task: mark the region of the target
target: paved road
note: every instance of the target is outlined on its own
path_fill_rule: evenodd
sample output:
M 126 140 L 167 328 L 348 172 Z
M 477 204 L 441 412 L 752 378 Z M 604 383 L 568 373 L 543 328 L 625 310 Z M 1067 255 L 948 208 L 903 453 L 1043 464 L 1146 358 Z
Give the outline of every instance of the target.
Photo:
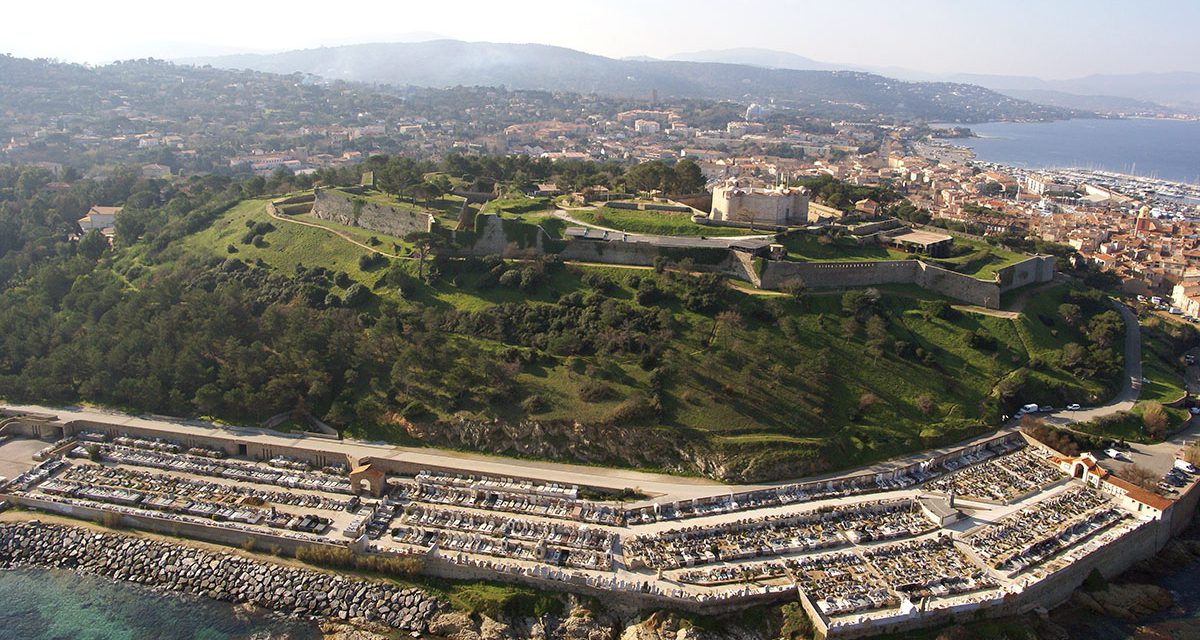
M 1142 386 L 1141 337 L 1140 328 L 1136 314 L 1125 305 L 1117 302 L 1112 302 L 1121 314 L 1126 326 L 1125 347 L 1125 379 L 1120 391 L 1107 403 L 1077 411 L 1060 410 L 1044 416 L 1049 423 L 1060 425 L 1068 425 L 1075 422 L 1085 422 L 1132 409 L 1140 395 Z
M 56 415 L 61 421 L 84 420 L 158 430 L 168 434 L 207 436 L 215 435 L 270 446 L 299 448 L 315 451 L 349 454 L 359 459 L 370 457 L 405 461 L 420 465 L 461 469 L 465 473 L 483 473 L 506 476 L 539 478 L 549 482 L 603 487 L 615 490 L 634 487 L 667 500 L 681 500 L 727 493 L 729 487 L 709 479 L 650 473 L 632 470 L 524 460 L 430 448 L 401 447 L 384 443 L 349 440 L 341 441 L 279 432 L 253 427 L 241 427 L 209 423 L 197 420 L 177 420 L 168 418 L 132 416 L 114 411 L 79 406 L 58 408 L 29 405 L 0 404 L 0 409 L 17 412 Z
M 558 209 L 554 211 L 554 216 L 567 222 L 581 226 L 588 227 L 615 233 L 629 233 L 632 235 L 646 235 L 651 236 L 655 234 L 636 233 L 623 231 L 586 222 L 573 217 L 568 210 Z M 748 239 L 759 239 L 775 235 L 775 234 L 763 232 L 763 233 L 735 236 L 705 236 L 712 240 L 725 240 L 732 241 Z
M 1163 442 L 1154 444 L 1132 444 L 1128 453 L 1130 460 L 1126 461 L 1107 459 L 1100 460 L 1101 466 L 1115 472 L 1130 464 L 1136 464 L 1148 469 L 1160 477 L 1172 468 L 1176 459 L 1176 454 L 1186 446 L 1200 437 L 1200 420 L 1194 417 L 1188 421 L 1188 426 Z

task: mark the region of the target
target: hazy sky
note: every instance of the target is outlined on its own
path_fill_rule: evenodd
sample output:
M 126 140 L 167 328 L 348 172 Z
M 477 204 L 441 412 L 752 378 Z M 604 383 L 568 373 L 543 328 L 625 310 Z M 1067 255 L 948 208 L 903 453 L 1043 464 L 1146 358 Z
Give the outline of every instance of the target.
M 969 72 L 1063 78 L 1090 74 L 1153 71 L 1200 71 L 1200 0 L 820 0 L 481 0 L 312 2 L 308 0 L 209 0 L 186 2 L 134 0 L 56 0 L 52 2 L 3 3 L 4 24 L 0 28 L 0 53 L 95 63 L 134 57 L 166 58 L 243 51 L 267 51 L 406 39 L 416 33 L 479 41 L 547 43 L 614 57 L 641 55 L 663 57 L 679 52 L 738 47 L 760 47 L 787 51 L 828 62 L 897 67 L 936 72 Z

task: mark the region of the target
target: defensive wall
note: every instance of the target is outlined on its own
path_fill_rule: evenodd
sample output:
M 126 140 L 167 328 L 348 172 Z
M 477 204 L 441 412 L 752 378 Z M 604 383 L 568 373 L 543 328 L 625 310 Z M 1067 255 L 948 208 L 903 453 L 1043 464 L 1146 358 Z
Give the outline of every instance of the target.
M 996 280 L 999 284 L 1002 293 L 1029 284 L 1047 282 L 1053 279 L 1055 270 L 1056 257 L 1048 255 L 1036 255 L 1018 263 L 996 270 Z
M 986 281 L 917 260 L 840 262 L 805 262 L 771 261 L 765 265 L 756 284 L 764 289 L 780 289 L 790 281 L 798 281 L 808 288 L 852 288 L 888 284 L 913 284 L 945 296 L 987 308 L 999 309 L 1001 293 L 1029 284 L 1047 282 L 1053 279 L 1056 259 L 1052 256 L 1034 256 L 1016 264 L 998 270 L 994 281 Z
M 937 293 L 971 304 L 994 309 L 999 308 L 1001 288 L 997 283 L 985 281 L 916 260 L 893 261 L 827 262 L 803 262 L 769 261 L 762 272 L 760 287 L 764 289 L 779 289 L 791 281 L 799 281 L 805 288 L 853 288 L 886 284 L 913 284 Z
M 778 290 L 790 281 L 799 281 L 807 288 L 849 288 L 891 284 L 913 284 L 953 299 L 988 308 L 999 308 L 1001 293 L 1030 284 L 1050 281 L 1054 276 L 1055 260 L 1054 256 L 1035 256 L 998 270 L 994 281 L 985 281 L 918 260 L 839 262 L 805 262 L 771 261 L 754 269 L 736 252 L 722 249 L 663 247 L 649 243 L 627 242 L 565 241 L 550 237 L 538 226 L 500 218 L 494 214 L 478 214 L 472 232 L 451 232 L 461 248 L 454 252 L 461 256 L 497 255 L 511 259 L 532 259 L 547 253 L 559 253 L 564 260 L 651 267 L 660 256 L 677 261 L 690 257 L 699 269 L 725 271 L 748 279 L 760 288 Z M 436 223 L 430 214 L 392 207 L 370 201 L 346 190 L 317 188 L 314 193 L 313 215 L 319 218 L 401 237 L 412 232 L 433 230 Z M 638 208 L 640 204 L 612 202 L 608 206 Z M 673 205 L 646 205 L 647 208 L 669 208 Z
M 415 232 L 428 232 L 432 230 L 435 220 L 431 214 L 392 207 L 371 201 L 352 192 L 340 189 L 316 188 L 312 213 L 316 218 L 350 226 L 359 227 L 398 237 L 402 237 Z

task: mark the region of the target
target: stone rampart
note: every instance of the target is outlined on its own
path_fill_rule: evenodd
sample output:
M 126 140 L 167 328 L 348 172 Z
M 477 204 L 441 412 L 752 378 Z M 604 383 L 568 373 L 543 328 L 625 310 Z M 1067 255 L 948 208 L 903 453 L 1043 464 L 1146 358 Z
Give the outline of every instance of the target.
M 363 197 L 335 189 L 316 189 L 312 213 L 315 217 L 345 225 L 359 227 L 398 237 L 402 237 L 415 232 L 428 232 L 432 230 L 434 222 L 433 216 L 427 213 L 406 210 L 371 201 Z
M 1025 260 L 996 271 L 997 280 L 1002 293 L 1030 284 L 1048 282 L 1052 280 L 1055 272 L 1056 257 L 1047 255 L 1036 255 Z
M 788 281 L 799 280 L 806 288 L 851 288 L 889 284 L 915 284 L 934 292 L 969 303 L 990 308 L 999 308 L 1000 290 L 998 285 L 916 260 L 893 261 L 831 262 L 798 262 L 770 261 L 761 275 L 762 289 L 781 289 Z
M 546 253 L 544 242 L 546 235 L 539 227 L 510 220 L 506 221 L 492 213 L 476 214 L 474 234 L 454 234 L 454 239 L 464 246 L 456 251 L 458 255 L 479 257 L 491 255 L 497 255 L 510 259 L 533 259 Z

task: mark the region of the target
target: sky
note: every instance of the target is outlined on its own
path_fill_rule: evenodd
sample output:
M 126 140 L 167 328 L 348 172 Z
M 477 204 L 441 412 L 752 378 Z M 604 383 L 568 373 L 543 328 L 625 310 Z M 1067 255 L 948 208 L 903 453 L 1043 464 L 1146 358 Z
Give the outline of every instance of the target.
M 1200 39 L 1193 33 L 1200 22 L 1200 0 L 719 0 L 483 0 L 314 2 L 310 0 L 205 0 L 201 2 L 165 2 L 161 0 L 57 0 L 49 5 L 33 2 L 6 3 L 0 34 L 0 53 L 93 63 L 140 57 L 172 58 L 240 52 L 275 51 L 359 43 L 431 39 L 438 36 L 471 41 L 528 42 L 556 45 L 612 57 L 637 56 L 663 57 L 682 52 L 743 47 L 758 47 L 790 52 L 821 61 L 854 65 L 902 68 L 937 73 L 983 73 L 1060 79 L 1099 73 L 1132 73 L 1150 71 L 1200 71 Z

